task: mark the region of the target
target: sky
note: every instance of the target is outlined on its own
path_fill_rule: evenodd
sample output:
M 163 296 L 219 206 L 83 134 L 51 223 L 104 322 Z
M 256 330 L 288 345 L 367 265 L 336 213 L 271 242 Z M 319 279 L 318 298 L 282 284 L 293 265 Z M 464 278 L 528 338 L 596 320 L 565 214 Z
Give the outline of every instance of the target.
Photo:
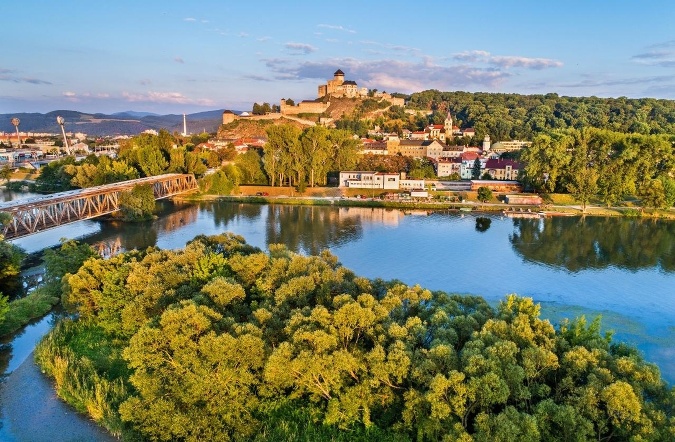
M 675 99 L 675 1 L 565 0 L 379 1 L 286 1 L 174 0 L 54 1 L 23 0 L 4 4 L 0 40 L 0 113 L 70 110 L 107 113 L 128 111 L 181 114 L 220 109 L 250 110 L 254 102 L 276 104 L 284 97 L 297 101 L 317 98 L 317 86 L 326 82 L 338 68 L 360 87 L 407 94 L 427 90 L 535 94 L 556 93 L 567 96 L 583 96 Z

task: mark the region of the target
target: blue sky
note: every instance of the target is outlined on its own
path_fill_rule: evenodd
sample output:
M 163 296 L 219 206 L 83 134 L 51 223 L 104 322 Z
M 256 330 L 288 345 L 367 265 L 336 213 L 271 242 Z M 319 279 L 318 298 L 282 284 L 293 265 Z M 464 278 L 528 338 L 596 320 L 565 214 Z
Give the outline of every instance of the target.
M 217 109 L 250 110 L 254 102 L 278 103 L 281 98 L 316 99 L 317 87 L 340 69 L 361 87 L 406 93 L 428 90 L 533 94 L 554 92 L 570 96 L 675 98 L 675 1 L 585 1 L 475 0 L 471 2 L 441 1 L 286 1 L 183 0 L 48 1 L 24 0 L 5 5 L 3 17 L 0 64 L 0 113 L 41 112 L 64 109 L 108 113 L 130 110 L 163 113 L 188 113 Z

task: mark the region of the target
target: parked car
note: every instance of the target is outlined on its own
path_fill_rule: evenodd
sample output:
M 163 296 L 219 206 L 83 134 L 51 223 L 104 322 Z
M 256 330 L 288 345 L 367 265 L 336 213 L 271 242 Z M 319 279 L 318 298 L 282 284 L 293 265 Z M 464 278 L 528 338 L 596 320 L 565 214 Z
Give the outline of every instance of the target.
M 269 193 L 267 192 L 256 192 L 256 196 L 269 196 Z

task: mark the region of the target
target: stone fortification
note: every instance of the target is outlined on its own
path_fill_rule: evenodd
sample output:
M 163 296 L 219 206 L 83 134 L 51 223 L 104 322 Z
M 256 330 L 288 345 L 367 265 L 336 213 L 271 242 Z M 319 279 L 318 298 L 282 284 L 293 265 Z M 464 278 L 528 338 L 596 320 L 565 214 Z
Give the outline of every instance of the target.
M 281 115 L 297 115 L 302 113 L 321 114 L 325 112 L 328 108 L 330 106 L 330 102 L 312 101 L 313 100 L 302 101 L 296 105 L 292 105 L 286 104 L 286 100 L 282 99 L 280 103 Z

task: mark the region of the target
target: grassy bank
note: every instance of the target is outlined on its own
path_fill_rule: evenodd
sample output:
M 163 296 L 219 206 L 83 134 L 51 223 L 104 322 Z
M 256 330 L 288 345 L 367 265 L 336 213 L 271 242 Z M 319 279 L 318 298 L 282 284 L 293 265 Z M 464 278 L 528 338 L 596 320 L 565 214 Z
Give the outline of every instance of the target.
M 316 192 L 307 196 L 291 196 L 278 192 L 265 196 L 259 196 L 242 193 L 238 195 L 224 195 L 192 194 L 188 196 L 178 197 L 183 200 L 196 201 L 205 201 L 220 200 L 244 203 L 325 206 L 348 207 L 370 207 L 409 210 L 452 211 L 468 210 L 481 213 L 500 213 L 504 211 L 521 212 L 544 212 L 550 215 L 561 215 L 648 218 L 675 219 L 675 210 L 653 209 L 646 209 L 627 202 L 624 206 L 614 207 L 605 207 L 597 205 L 590 205 L 584 210 L 567 195 L 553 196 L 552 203 L 539 206 L 525 205 L 508 205 L 495 198 L 491 201 L 484 203 L 475 200 L 475 192 L 465 192 L 468 199 L 463 202 L 452 202 L 433 199 L 429 201 L 421 200 L 408 201 L 398 200 L 384 200 L 377 198 L 358 198 L 347 196 L 325 195 L 331 192 Z M 287 188 L 280 188 L 290 193 Z
M 49 286 L 42 286 L 37 288 L 28 295 L 22 298 L 9 302 L 9 310 L 5 317 L 4 321 L 0 322 L 0 336 L 12 334 L 33 320 L 40 318 L 50 312 L 52 308 L 60 302 L 60 292 Z

